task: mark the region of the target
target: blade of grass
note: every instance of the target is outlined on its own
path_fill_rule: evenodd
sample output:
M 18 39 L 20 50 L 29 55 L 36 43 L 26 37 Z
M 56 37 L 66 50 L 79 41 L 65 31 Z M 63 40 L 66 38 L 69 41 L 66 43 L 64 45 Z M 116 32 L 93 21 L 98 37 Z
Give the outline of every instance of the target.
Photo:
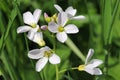
M 7 52 L 4 52 L 2 51 L 3 54 L 1 56 L 3 57 L 1 57 L 4 64 L 12 80 L 20 80 L 20 78 L 18 78 L 17 74 L 15 70 L 16 69 L 14 69 L 12 64 L 11 61 L 6 53 Z
M 9 77 L 5 69 L 4 69 L 2 61 L 0 61 L 0 70 L 2 74 L 2 76 L 3 76 L 5 80 L 9 80 Z
M 0 40 L 0 52 L 1 50 L 1 48 L 2 50 L 5 45 L 5 42 L 9 34 L 10 30 L 12 26 L 12 24 L 15 19 L 17 15 L 17 8 L 15 7 L 12 11 L 10 15 L 10 16 L 7 28 L 5 31 L 5 32 L 4 36 L 3 34 Z M 1 53 L 0 54 L 1 56 Z
M 103 10 L 102 15 L 103 13 L 103 20 L 102 18 L 103 22 L 103 26 L 102 24 L 103 28 L 103 34 L 104 44 L 107 45 L 111 43 L 111 39 L 108 40 L 109 34 L 110 30 L 111 32 L 111 26 L 110 28 L 112 17 L 112 10 L 111 1 L 105 0 L 103 0 Z

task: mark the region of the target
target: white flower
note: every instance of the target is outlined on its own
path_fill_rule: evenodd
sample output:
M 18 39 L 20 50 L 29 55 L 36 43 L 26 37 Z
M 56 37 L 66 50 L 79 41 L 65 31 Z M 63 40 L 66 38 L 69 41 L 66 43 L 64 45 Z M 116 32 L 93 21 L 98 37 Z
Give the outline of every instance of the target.
M 50 22 L 48 25 L 48 30 L 52 32 L 53 33 L 57 33 L 56 36 L 59 41 L 63 43 L 67 40 L 67 34 L 73 34 L 79 32 L 78 28 L 76 28 L 78 27 L 73 24 L 70 24 L 66 26 L 65 25 L 68 19 L 67 16 L 68 15 L 64 12 L 62 12 L 58 14 L 58 23 L 57 24 L 54 22 Z
M 59 5 L 55 4 L 54 6 L 60 13 L 63 12 L 65 12 L 67 15 L 69 19 L 75 20 L 84 19 L 86 17 L 82 15 L 76 16 L 75 17 L 76 12 L 77 12 L 75 8 L 74 10 L 72 6 L 69 7 L 64 11 L 63 10 Z
M 40 45 L 41 46 L 45 46 L 45 41 L 43 40 L 43 36 L 42 32 L 36 32 L 34 35 L 34 36 L 32 40 L 34 42 Z
M 36 64 L 36 71 L 38 71 L 38 72 L 42 70 L 48 61 L 48 59 L 50 63 L 53 64 L 59 64 L 60 62 L 60 57 L 53 52 L 48 46 L 44 46 L 46 47 L 42 47 L 41 49 L 35 49 L 28 52 L 28 57 L 32 59 L 39 59 Z
M 40 43 L 38 44 L 42 46 L 44 45 L 39 44 L 43 42 L 39 42 L 44 40 L 43 39 L 42 32 L 39 31 L 40 29 L 38 24 L 37 24 L 41 14 L 41 10 L 40 9 L 36 9 L 32 15 L 32 13 L 28 11 L 23 14 L 23 19 L 25 24 L 26 24 L 28 25 L 21 26 L 17 28 L 17 33 L 21 33 L 28 32 L 27 36 L 28 38 L 29 39 L 33 41 L 33 42 Z M 38 39 L 39 39 L 39 40 L 38 41 Z
M 97 67 L 103 63 L 103 61 L 98 59 L 94 59 L 89 62 L 89 61 L 93 55 L 94 51 L 93 49 L 89 49 L 89 51 L 84 65 L 80 65 L 78 68 L 79 71 L 85 71 L 92 75 L 101 75 L 102 73 L 102 71 L 98 68 Z

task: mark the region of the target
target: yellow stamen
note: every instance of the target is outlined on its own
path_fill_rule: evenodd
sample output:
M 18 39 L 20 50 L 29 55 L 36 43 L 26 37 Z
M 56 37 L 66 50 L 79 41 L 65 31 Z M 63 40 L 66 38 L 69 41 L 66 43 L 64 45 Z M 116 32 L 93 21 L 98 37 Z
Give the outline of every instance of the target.
M 64 30 L 63 26 L 59 26 L 58 29 L 59 32 L 63 32 Z
M 79 65 L 78 68 L 79 71 L 83 71 L 85 69 L 85 65 Z
M 36 24 L 34 23 L 32 23 L 31 26 L 32 28 L 36 28 Z
M 38 42 L 39 46 L 45 46 L 45 44 L 46 44 L 44 40 L 41 40 Z
M 44 56 L 46 57 L 50 57 L 52 53 L 49 51 L 45 51 Z

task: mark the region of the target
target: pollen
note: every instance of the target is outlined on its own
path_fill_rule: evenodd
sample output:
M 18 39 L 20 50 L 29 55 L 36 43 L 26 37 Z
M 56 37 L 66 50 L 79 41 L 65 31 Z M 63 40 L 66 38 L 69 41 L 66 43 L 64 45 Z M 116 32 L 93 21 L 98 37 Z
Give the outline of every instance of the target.
M 83 71 L 85 69 L 85 65 L 79 65 L 78 68 L 79 71 Z
M 31 26 L 32 28 L 36 28 L 36 24 L 34 23 L 32 23 Z
M 59 26 L 58 29 L 59 32 L 63 32 L 64 30 L 63 26 Z
M 38 46 L 45 46 L 45 44 L 46 44 L 44 40 L 40 40 L 38 44 L 40 45 Z
M 49 51 L 45 51 L 44 56 L 45 57 L 50 57 L 52 53 Z

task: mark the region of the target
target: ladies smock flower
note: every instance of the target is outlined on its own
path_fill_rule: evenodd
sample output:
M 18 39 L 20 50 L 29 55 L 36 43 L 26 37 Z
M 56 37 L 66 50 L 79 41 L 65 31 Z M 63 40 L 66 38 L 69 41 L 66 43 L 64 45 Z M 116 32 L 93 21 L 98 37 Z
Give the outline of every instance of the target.
M 41 46 L 43 46 L 44 42 L 43 44 L 44 41 L 42 37 L 42 34 L 39 30 L 40 30 L 39 25 L 37 24 L 41 14 L 41 10 L 40 9 L 36 9 L 32 15 L 32 13 L 28 11 L 23 14 L 23 19 L 25 24 L 26 24 L 28 25 L 21 26 L 17 28 L 17 33 L 21 33 L 28 32 L 27 36 L 28 38 L 28 39 L 32 40 L 32 41 L 37 43 Z M 35 36 L 40 35 L 41 37 L 38 37 L 38 38 Z M 39 39 L 39 40 L 38 41 L 38 39 Z M 43 42 L 40 42 L 41 41 Z M 42 44 L 41 45 L 41 43 L 42 43 Z
M 103 63 L 103 61 L 98 59 L 94 59 L 89 62 L 88 62 L 91 58 L 94 52 L 94 50 L 93 49 L 89 49 L 89 51 L 84 65 L 80 65 L 78 68 L 79 71 L 85 71 L 92 75 L 101 75 L 102 73 L 102 71 L 98 68 L 97 67 Z
M 44 46 L 46 47 L 42 47 L 41 49 L 35 49 L 28 52 L 28 57 L 32 59 L 39 59 L 36 64 L 36 71 L 38 71 L 38 72 L 42 70 L 48 61 L 48 59 L 50 63 L 53 64 L 59 64 L 60 62 L 60 57 L 53 52 L 55 51 L 52 51 L 48 46 Z
M 67 40 L 67 34 L 73 34 L 79 32 L 79 31 L 77 27 L 78 26 L 73 25 L 75 24 L 70 24 L 66 26 L 65 25 L 67 22 L 68 18 L 66 13 L 64 12 L 58 14 L 58 18 L 57 23 L 53 22 L 50 22 L 48 25 L 48 30 L 52 32 L 52 33 L 56 33 L 56 36 L 58 40 L 59 41 L 63 43 Z
M 67 15 L 69 19 L 75 20 L 84 19 L 86 17 L 82 15 L 76 16 L 75 15 L 77 11 L 75 8 L 74 10 L 72 6 L 69 7 L 64 11 L 63 10 L 59 5 L 55 4 L 54 6 L 60 13 L 63 12 L 65 12 Z

